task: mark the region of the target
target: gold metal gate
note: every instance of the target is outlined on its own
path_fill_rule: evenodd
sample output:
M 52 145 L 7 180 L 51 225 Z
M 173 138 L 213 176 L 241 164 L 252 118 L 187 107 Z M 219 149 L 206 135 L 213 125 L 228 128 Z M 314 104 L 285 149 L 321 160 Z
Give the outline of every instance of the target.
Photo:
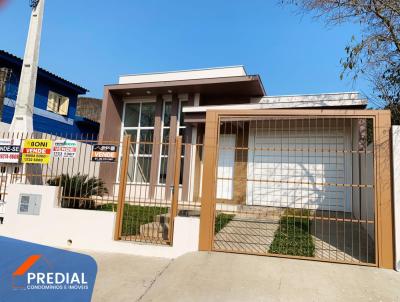
M 207 112 L 205 143 L 205 152 L 202 204 L 200 249 L 217 251 L 307 259 L 393 268 L 392 214 L 390 168 L 390 114 L 385 111 L 310 110 L 306 111 L 272 110 L 268 111 Z
M 118 186 L 118 203 L 114 240 L 134 241 L 161 244 L 172 244 L 173 236 L 174 219 L 177 215 L 178 207 L 179 183 L 182 146 L 182 137 L 177 137 L 175 142 L 154 144 L 151 140 L 144 137 L 137 141 L 135 137 L 133 140 L 130 135 L 124 136 L 121 155 L 121 162 Z M 172 152 L 174 160 L 169 161 L 168 167 L 173 173 L 173 179 L 172 186 L 169 188 L 164 185 L 150 189 L 148 178 L 150 177 L 152 167 L 150 154 L 153 152 L 153 148 L 157 148 L 161 153 L 167 148 L 174 150 Z M 145 155 L 138 156 L 137 153 Z

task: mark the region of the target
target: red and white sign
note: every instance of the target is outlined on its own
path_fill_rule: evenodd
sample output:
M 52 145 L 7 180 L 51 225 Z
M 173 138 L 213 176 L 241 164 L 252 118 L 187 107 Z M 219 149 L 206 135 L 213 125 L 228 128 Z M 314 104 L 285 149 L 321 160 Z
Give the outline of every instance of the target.
M 19 163 L 21 144 L 21 140 L 19 139 L 0 139 L 0 163 Z
M 78 148 L 78 144 L 76 141 L 68 140 L 58 140 L 54 142 L 53 153 L 53 157 L 56 158 L 61 158 L 72 159 L 76 157 L 77 150 Z

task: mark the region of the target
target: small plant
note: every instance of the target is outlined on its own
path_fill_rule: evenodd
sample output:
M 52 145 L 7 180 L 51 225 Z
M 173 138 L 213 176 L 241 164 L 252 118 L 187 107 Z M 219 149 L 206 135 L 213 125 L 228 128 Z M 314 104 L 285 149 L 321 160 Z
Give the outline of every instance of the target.
M 276 254 L 298 256 L 311 257 L 315 257 L 315 246 L 313 238 L 310 232 L 311 218 L 311 211 L 303 209 L 287 209 L 280 220 L 279 224 L 280 224 L 279 228 L 276 232 L 272 243 L 269 250 L 269 253 Z
M 87 175 L 81 175 L 79 172 L 78 174 L 71 176 L 67 174 L 62 174 L 62 175 L 47 181 L 47 184 L 51 186 L 58 186 L 62 188 L 62 196 L 61 207 L 65 208 L 84 209 L 95 209 L 95 202 L 92 198 L 92 196 L 103 196 L 109 193 L 106 187 L 104 182 L 100 179 L 96 177 L 90 177 Z
M 166 214 L 168 213 L 169 209 L 165 207 L 158 207 L 144 206 L 125 204 L 123 214 L 122 228 L 121 235 L 124 236 L 131 236 L 140 235 L 140 226 L 156 221 L 156 216 Z M 107 204 L 96 207 L 97 210 L 102 211 L 111 211 L 115 212 L 117 210 L 117 206 L 114 204 Z
M 221 213 L 217 215 L 215 222 L 215 234 L 219 233 L 234 217 L 236 215 L 230 214 Z

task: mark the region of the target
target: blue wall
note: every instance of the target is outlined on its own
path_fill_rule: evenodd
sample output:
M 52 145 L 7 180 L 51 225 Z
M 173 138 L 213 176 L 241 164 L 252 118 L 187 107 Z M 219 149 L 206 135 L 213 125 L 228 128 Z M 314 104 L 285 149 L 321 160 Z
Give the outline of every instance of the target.
M 99 124 L 76 116 L 76 111 L 78 95 L 86 93 L 84 89 L 76 86 L 70 83 L 39 69 L 35 96 L 34 107 L 46 111 L 39 114 L 34 114 L 33 118 L 34 126 L 34 130 L 36 131 L 63 136 L 71 136 L 87 134 L 98 134 L 99 128 Z M 17 58 L 5 58 L 0 52 L 0 67 L 6 67 L 11 68 L 13 72 L 10 80 L 6 87 L 6 92 L 5 97 L 16 102 L 17 97 L 21 68 Z M 47 111 L 48 94 L 50 90 L 60 94 L 69 98 L 69 105 L 68 116 L 63 116 Z M 2 121 L 6 123 L 11 123 L 14 113 L 14 108 L 9 106 L 4 106 Z M 73 125 L 46 117 L 48 115 L 65 120 L 73 121 Z

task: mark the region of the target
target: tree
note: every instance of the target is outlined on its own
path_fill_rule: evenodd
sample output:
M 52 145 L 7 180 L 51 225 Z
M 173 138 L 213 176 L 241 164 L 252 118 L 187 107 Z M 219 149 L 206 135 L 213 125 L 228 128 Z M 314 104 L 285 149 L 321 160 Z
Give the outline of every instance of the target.
M 357 38 L 353 36 L 349 44 L 345 49 L 347 57 L 341 60 L 343 70 L 340 76 L 350 75 L 356 80 L 359 76 L 363 76 L 371 82 L 374 93 L 371 100 L 380 107 L 393 109 L 394 119 L 400 121 L 399 109 L 400 97 L 400 0 L 281 0 L 282 3 L 296 5 L 301 12 L 309 12 L 313 13 L 315 17 L 324 19 L 328 25 L 336 25 L 345 22 L 356 22 L 360 24 L 362 32 L 361 37 Z

